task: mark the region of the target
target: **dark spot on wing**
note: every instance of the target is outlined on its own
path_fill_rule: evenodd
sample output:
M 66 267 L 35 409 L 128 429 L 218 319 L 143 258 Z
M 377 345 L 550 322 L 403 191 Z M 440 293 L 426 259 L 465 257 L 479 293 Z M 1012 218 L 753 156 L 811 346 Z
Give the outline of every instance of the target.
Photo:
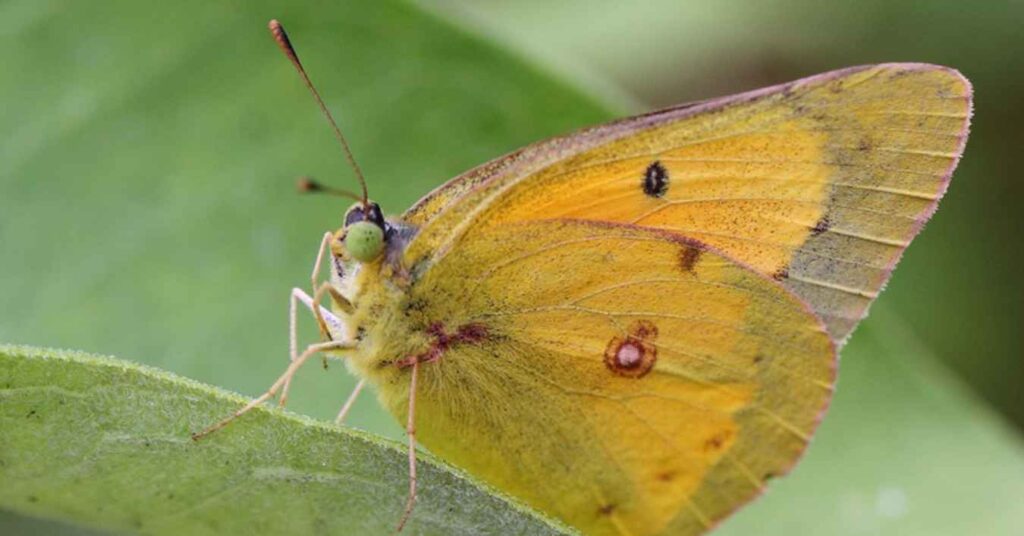
M 614 504 L 605 504 L 598 507 L 598 514 L 606 516 L 611 515 L 614 511 L 617 505 Z
M 753 358 L 753 362 L 754 364 L 758 364 L 764 361 L 764 356 L 759 354 Z
M 684 272 L 692 273 L 696 264 L 700 259 L 702 251 L 696 247 L 684 246 L 680 253 L 680 266 Z
M 676 473 L 673 471 L 664 471 L 656 474 L 656 479 L 662 482 L 670 482 L 675 479 Z
M 872 147 L 871 141 L 868 137 L 864 137 L 860 139 L 857 148 L 857 150 L 862 152 L 870 150 Z
M 789 277 L 788 267 L 782 267 L 772 274 L 772 278 L 778 281 L 783 281 Z
M 642 185 L 643 190 L 645 194 L 651 197 L 662 197 L 667 192 L 669 184 L 669 178 L 667 170 L 659 161 L 655 161 L 646 168 Z
M 831 225 L 830 220 L 827 215 L 821 218 L 815 225 L 812 229 L 811 232 L 813 236 L 817 236 L 829 230 Z
M 704 450 L 707 452 L 715 452 L 721 450 L 732 436 L 731 432 L 724 430 L 717 433 L 707 439 L 704 444 Z

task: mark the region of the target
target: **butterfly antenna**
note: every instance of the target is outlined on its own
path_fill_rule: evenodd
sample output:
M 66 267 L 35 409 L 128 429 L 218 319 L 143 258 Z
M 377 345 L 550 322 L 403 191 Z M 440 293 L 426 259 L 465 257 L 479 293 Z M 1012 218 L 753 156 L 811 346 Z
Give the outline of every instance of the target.
M 363 202 L 363 198 L 356 194 L 347 190 L 331 187 L 323 184 L 308 176 L 298 178 L 296 186 L 299 191 L 305 193 L 322 193 L 352 199 L 358 202 Z
M 275 19 L 269 22 L 268 26 L 274 39 L 299 73 L 305 84 L 312 94 L 321 110 L 331 125 L 335 134 L 341 145 L 348 161 L 357 176 L 361 186 L 362 198 L 355 198 L 367 206 L 368 200 L 366 182 L 361 169 L 356 162 L 349 145 L 345 137 L 319 94 L 315 88 L 303 67 L 281 23 Z M 300 178 L 300 188 L 305 191 L 344 192 L 343 190 L 328 189 L 310 180 L 307 182 L 316 187 L 304 189 Z M 345 191 L 346 196 L 352 195 Z

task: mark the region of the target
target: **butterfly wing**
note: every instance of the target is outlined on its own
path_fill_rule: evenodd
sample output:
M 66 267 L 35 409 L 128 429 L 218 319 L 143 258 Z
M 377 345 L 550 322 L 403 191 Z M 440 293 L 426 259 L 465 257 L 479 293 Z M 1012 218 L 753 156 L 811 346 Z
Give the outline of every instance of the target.
M 804 449 L 832 394 L 836 353 L 823 325 L 800 300 L 775 282 L 697 242 L 670 233 L 631 226 L 559 219 L 480 227 L 462 235 L 456 247 L 410 286 L 407 313 L 426 326 L 441 323 L 453 337 L 440 361 L 422 367 L 416 401 L 419 441 L 433 452 L 503 490 L 591 534 L 692 534 L 701 532 L 758 493 L 767 479 L 787 471 Z M 405 393 L 382 390 L 384 402 L 401 420 L 406 417 L 407 381 L 392 382 Z
M 866 313 L 907 245 L 934 211 L 962 151 L 971 110 L 971 85 L 953 69 L 923 64 L 885 64 L 841 70 L 742 95 L 655 112 L 539 143 L 468 172 L 431 193 L 404 215 L 404 219 L 422 229 L 405 254 L 409 264 L 427 264 L 448 253 L 457 237 L 469 228 L 560 217 L 627 223 L 672 231 L 702 241 L 764 274 L 775 278 L 807 302 L 824 321 L 835 341 L 842 341 Z

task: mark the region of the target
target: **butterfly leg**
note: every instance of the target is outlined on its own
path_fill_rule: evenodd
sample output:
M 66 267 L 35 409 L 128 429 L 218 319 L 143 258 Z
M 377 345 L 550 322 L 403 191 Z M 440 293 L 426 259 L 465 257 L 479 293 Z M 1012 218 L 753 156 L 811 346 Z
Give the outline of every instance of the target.
M 320 287 L 319 278 L 320 271 L 325 253 L 329 248 L 330 243 L 333 236 L 331 232 L 326 232 L 322 238 L 311 274 L 311 291 L 315 297 Z M 312 311 L 316 319 L 322 338 L 328 340 L 332 340 L 332 337 L 319 307 L 311 307 Z M 320 303 L 317 299 L 313 303 Z
M 416 472 L 415 409 L 415 402 L 419 364 L 419 359 L 414 359 L 411 366 L 412 367 L 410 383 L 409 400 L 406 431 L 408 439 L 409 485 L 409 493 L 404 512 L 396 530 L 400 532 L 408 520 L 413 510 L 416 499 L 417 477 Z
M 357 384 L 339 412 L 335 420 L 335 424 L 341 425 L 352 407 L 356 399 L 365 385 L 366 381 L 365 379 L 361 379 Z
M 293 377 L 295 373 L 309 358 L 318 353 L 331 350 L 338 350 L 351 349 L 355 347 L 355 343 L 336 341 L 328 341 L 309 345 L 304 352 L 291 362 L 286 370 L 265 393 L 254 399 L 245 406 L 226 418 L 200 432 L 191 435 L 194 440 L 200 439 L 226 426 L 239 417 L 271 398 Z
M 298 358 L 297 333 L 297 303 L 301 301 L 304 305 L 312 311 L 314 307 L 314 302 L 312 298 L 302 290 L 296 287 L 292 289 L 289 300 L 289 363 L 293 362 Z M 290 380 L 283 388 L 287 391 L 290 384 Z
M 329 282 L 323 282 L 316 291 L 312 298 L 299 288 L 293 288 L 290 296 L 289 311 L 289 356 L 291 363 L 297 359 L 297 302 L 301 302 L 317 316 L 319 322 L 323 322 L 325 327 L 328 323 L 337 332 L 345 332 L 345 324 L 341 319 L 319 304 L 325 293 L 329 293 L 335 297 L 335 301 L 344 300 Z M 283 407 L 287 401 L 291 380 L 290 378 L 284 385 L 279 405 Z M 324 352 L 324 358 L 325 364 L 327 358 Z M 328 337 L 328 342 L 335 339 Z

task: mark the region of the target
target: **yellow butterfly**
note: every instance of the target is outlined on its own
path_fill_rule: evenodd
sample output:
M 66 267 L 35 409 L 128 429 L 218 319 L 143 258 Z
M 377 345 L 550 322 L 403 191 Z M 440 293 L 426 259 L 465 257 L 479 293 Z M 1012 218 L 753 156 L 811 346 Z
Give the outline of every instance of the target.
M 467 172 L 432 192 L 398 218 L 386 219 L 363 190 L 341 228 L 324 236 L 314 272 L 314 295 L 293 291 L 292 364 L 270 390 L 211 431 L 280 392 L 283 403 L 292 374 L 311 356 L 324 351 L 344 357 L 362 380 L 338 420 L 367 381 L 376 388 L 380 402 L 407 426 L 410 454 L 410 493 L 403 524 L 415 500 L 415 447 L 417 440 L 445 460 L 589 535 L 698 534 L 758 495 L 767 481 L 788 471 L 806 447 L 832 396 L 836 372 L 836 353 L 888 279 L 901 254 L 934 211 L 965 145 L 971 108 L 971 84 L 953 69 L 926 64 L 884 64 L 850 68 L 740 95 L 681 106 L 614 122 L 535 144 Z M 294 334 L 295 302 L 309 306 L 325 339 L 298 353 Z M 270 22 L 274 36 L 312 88 L 280 24 Z M 322 257 L 329 257 L 330 280 L 318 282 Z M 317 305 L 329 295 L 332 310 Z

